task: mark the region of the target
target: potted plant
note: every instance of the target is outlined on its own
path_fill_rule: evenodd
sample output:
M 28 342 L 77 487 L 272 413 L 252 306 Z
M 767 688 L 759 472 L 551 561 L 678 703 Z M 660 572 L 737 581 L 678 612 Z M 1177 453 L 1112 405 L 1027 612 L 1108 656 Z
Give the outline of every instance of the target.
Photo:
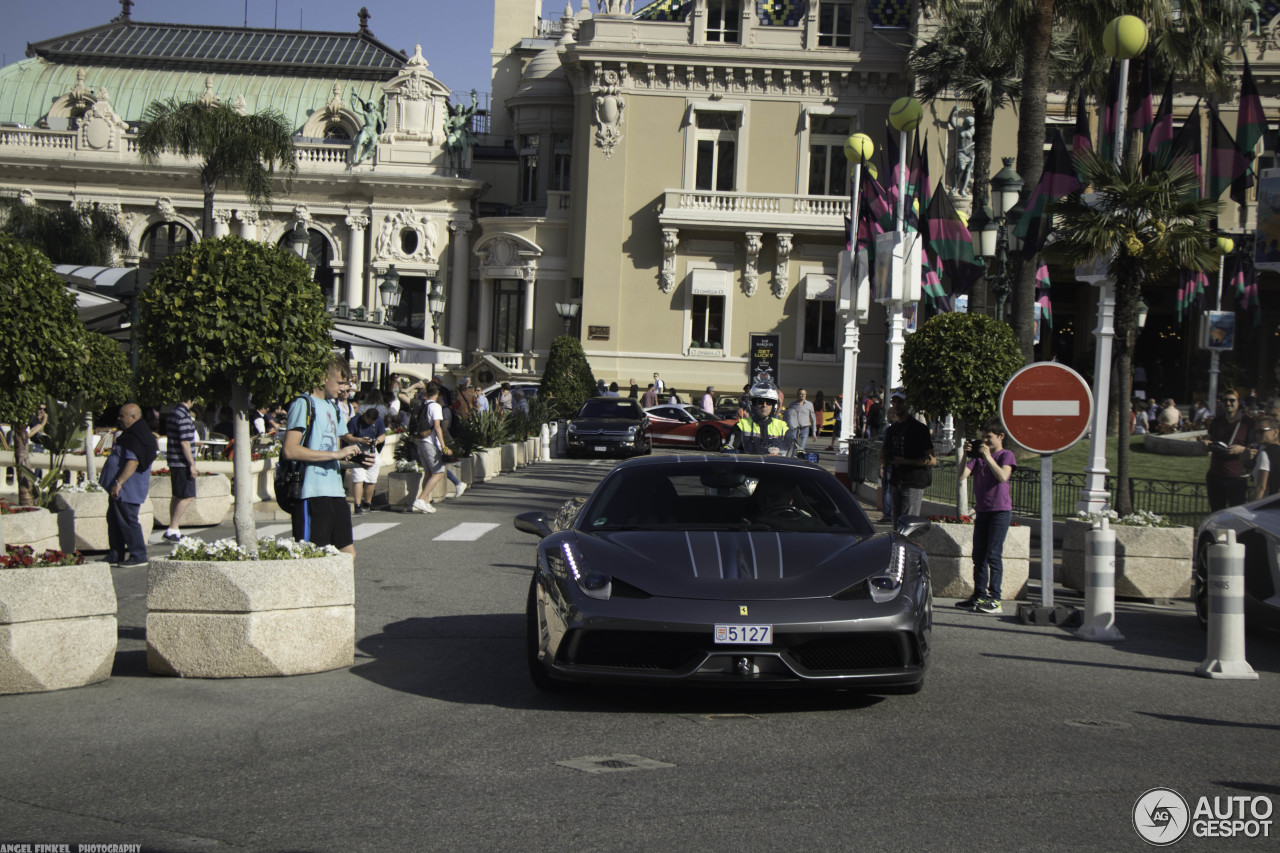
M 1115 592 L 1116 596 L 1149 599 L 1188 598 L 1191 594 L 1192 567 L 1195 528 L 1175 525 L 1166 518 L 1145 510 L 1122 516 L 1112 510 L 1105 514 L 1116 537 L 1115 556 Z M 1062 584 L 1069 589 L 1084 591 L 1086 587 L 1086 534 L 1102 517 L 1104 513 L 1082 514 L 1067 522 L 1063 545 Z
M 146 623 L 148 668 L 152 673 L 190 677 L 219 678 L 292 675 L 323 671 L 349 666 L 354 662 L 354 584 L 352 556 L 329 546 L 323 548 L 304 542 L 263 538 L 250 550 L 229 539 L 210 543 L 194 538 L 183 538 L 168 557 L 152 559 L 149 567 Z
M 29 546 L 41 554 L 49 549 L 57 548 L 59 544 L 59 530 L 56 517 L 48 510 L 42 507 L 30 506 L 15 506 L 0 498 L 0 541 L 10 544 Z
M 941 597 L 968 598 L 973 592 L 973 565 L 972 556 L 973 520 L 970 515 L 957 516 L 930 516 L 931 528 L 917 539 L 928 555 L 934 595 Z M 1003 567 L 1002 598 L 1007 599 L 1026 599 L 1030 565 L 1030 528 L 1014 523 L 1009 528 L 1003 551 Z
M 35 692 L 81 686 L 105 680 L 111 673 L 117 643 L 116 596 L 108 563 L 86 563 L 80 553 L 66 554 L 57 550 L 38 551 L 28 546 L 9 545 L 0 563 L 0 694 Z

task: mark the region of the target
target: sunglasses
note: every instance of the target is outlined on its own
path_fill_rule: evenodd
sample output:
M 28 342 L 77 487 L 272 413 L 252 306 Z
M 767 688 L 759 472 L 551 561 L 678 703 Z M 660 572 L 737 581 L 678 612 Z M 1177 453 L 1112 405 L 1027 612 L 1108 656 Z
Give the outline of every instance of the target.
M 1238 398 L 1225 398 L 1223 402 L 1229 404 L 1234 404 L 1238 403 Z
M 773 405 L 773 400 L 766 398 L 752 398 L 751 401 L 752 405 Z

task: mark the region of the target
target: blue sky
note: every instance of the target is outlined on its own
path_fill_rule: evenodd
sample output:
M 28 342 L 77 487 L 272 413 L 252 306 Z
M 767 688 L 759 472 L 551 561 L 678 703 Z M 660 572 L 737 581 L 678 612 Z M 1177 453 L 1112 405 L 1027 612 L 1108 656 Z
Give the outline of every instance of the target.
M 259 0 L 248 0 L 247 13 L 249 27 L 272 27 L 276 14 L 281 28 L 298 28 L 300 17 L 303 29 L 353 32 L 358 29 L 357 13 L 363 4 L 371 12 L 370 29 L 382 42 L 411 54 L 419 42 L 434 74 L 454 91 L 488 93 L 493 12 L 492 0 Z M 0 48 L 6 65 L 25 58 L 26 44 L 107 23 L 121 11 L 118 0 L 17 0 L 4 4 L 5 27 L 0 28 Z M 244 0 L 217 0 L 208 3 L 189 0 L 137 0 L 131 15 L 136 21 L 244 26 L 247 10 Z M 565 0 L 543 0 L 544 16 L 559 19 Z

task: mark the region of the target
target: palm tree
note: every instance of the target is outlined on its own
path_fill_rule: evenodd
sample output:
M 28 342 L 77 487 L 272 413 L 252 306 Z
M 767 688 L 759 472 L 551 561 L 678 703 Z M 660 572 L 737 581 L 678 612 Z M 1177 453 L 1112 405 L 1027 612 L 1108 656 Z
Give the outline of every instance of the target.
M 1133 511 L 1128 489 L 1129 454 L 1124 407 L 1132 396 L 1131 366 L 1142 287 L 1156 283 L 1176 270 L 1206 270 L 1217 266 L 1208 223 L 1216 211 L 1217 202 L 1195 197 L 1196 176 L 1189 165 L 1157 163 L 1145 176 L 1136 166 L 1126 162 L 1117 168 L 1111 160 L 1088 151 L 1075 159 L 1084 184 L 1093 188 L 1089 194 L 1079 191 L 1051 206 L 1058 219 L 1054 239 L 1046 251 L 1061 261 L 1078 265 L 1109 257 L 1108 272 L 1116 284 L 1115 353 L 1118 398 L 1121 402 L 1121 435 L 1117 448 L 1117 512 L 1125 516 Z
M 205 238 L 212 237 L 214 193 L 219 184 L 228 185 L 234 178 L 253 206 L 260 207 L 271 201 L 272 179 L 277 167 L 283 168 L 290 179 L 297 169 L 296 152 L 290 126 L 282 113 L 273 109 L 254 114 L 242 114 L 229 105 L 169 100 L 153 101 L 144 111 L 142 128 L 137 139 L 139 156 L 147 165 L 155 165 L 164 151 L 171 151 L 189 159 L 201 159 L 200 176 L 204 197 L 202 232 Z
M 128 247 L 128 235 L 114 210 L 97 204 L 63 205 L 49 206 L 25 203 L 16 197 L 4 201 L 0 207 L 5 215 L 0 234 L 8 234 L 40 250 L 55 264 L 75 264 L 85 266 L 110 266 L 117 252 Z

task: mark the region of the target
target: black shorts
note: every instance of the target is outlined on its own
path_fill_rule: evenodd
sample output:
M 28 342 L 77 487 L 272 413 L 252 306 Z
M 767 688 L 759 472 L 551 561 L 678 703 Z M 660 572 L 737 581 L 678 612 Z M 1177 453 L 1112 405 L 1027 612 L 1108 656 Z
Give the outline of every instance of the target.
M 292 515 L 292 534 L 296 541 L 307 541 L 319 546 L 332 545 L 340 550 L 354 543 L 350 507 L 344 497 L 317 497 L 303 500 Z
M 170 474 L 172 499 L 177 500 L 196 497 L 196 486 L 195 479 L 191 476 L 190 469 L 183 467 L 171 467 Z

